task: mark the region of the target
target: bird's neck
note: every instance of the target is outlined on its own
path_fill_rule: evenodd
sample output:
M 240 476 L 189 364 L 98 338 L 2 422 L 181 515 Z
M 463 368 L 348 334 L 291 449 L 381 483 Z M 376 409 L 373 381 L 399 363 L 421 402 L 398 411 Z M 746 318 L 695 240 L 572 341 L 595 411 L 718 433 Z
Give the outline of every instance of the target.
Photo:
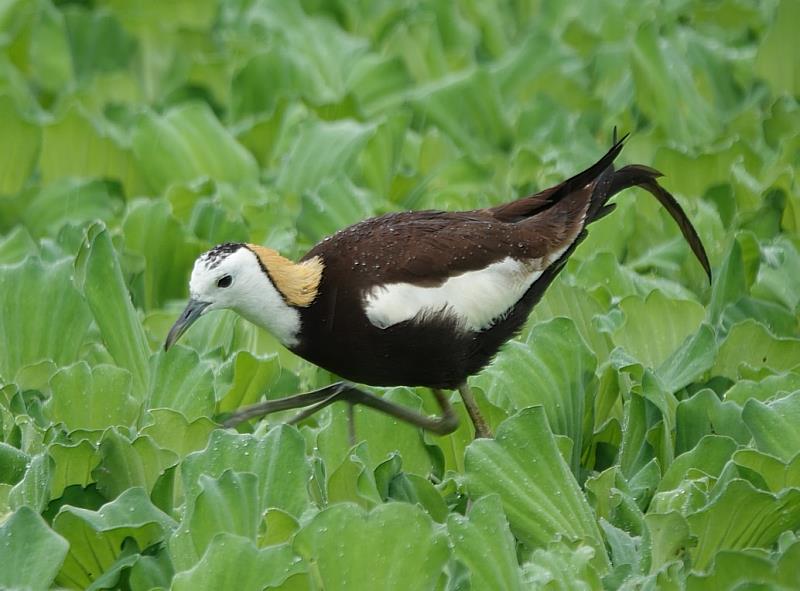
M 299 310 L 286 302 L 268 278 L 264 277 L 258 282 L 257 289 L 249 290 L 253 295 L 240 300 L 236 306 L 235 311 L 249 321 L 273 334 L 285 347 L 292 348 L 298 344 L 301 325 Z
M 250 244 L 246 246 L 257 256 L 262 269 L 286 302 L 295 307 L 308 307 L 316 298 L 324 267 L 321 257 L 314 257 L 300 263 L 296 263 L 284 257 L 274 250 L 260 246 Z
M 235 302 L 235 311 L 251 322 L 273 334 L 285 347 L 292 348 L 298 345 L 301 326 L 300 310 L 312 304 L 317 296 L 324 266 L 321 259 L 317 257 L 299 263 L 295 263 L 271 249 L 255 245 L 246 245 L 257 259 L 260 267 L 252 266 L 250 271 L 239 280 L 245 283 L 240 288 L 241 297 Z

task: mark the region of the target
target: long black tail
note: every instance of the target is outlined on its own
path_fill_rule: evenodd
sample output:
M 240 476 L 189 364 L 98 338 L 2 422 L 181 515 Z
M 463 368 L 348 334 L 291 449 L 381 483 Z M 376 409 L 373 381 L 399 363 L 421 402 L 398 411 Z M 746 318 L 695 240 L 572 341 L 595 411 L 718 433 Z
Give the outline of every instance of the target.
M 558 259 L 548 266 L 506 316 L 495 324 L 492 330 L 484 333 L 485 337 L 474 342 L 479 349 L 471 358 L 472 372 L 477 372 L 487 363 L 510 334 L 519 331 L 533 306 L 537 303 L 575 250 L 588 234 L 586 225 L 610 213 L 616 205 L 607 203 L 616 194 L 628 188 L 638 186 L 651 193 L 669 213 L 676 222 L 711 282 L 711 269 L 704 247 L 696 231 L 683 210 L 671 194 L 658 184 L 657 179 L 661 174 L 657 171 L 644 165 L 627 165 L 618 170 L 614 169 L 613 162 L 622 149 L 626 136 L 617 141 L 615 132 L 615 141 L 610 150 L 592 166 L 560 184 L 535 194 L 487 210 L 499 220 L 510 223 L 525 223 L 526 219 L 541 213 L 545 214 L 578 192 L 582 194 L 582 204 L 586 207 L 586 188 L 591 187 L 588 209 L 580 209 L 586 213 L 582 221 L 583 225 L 576 237 Z
M 628 134 L 617 141 L 615 127 L 612 147 L 597 163 L 585 171 L 566 181 L 579 186 L 587 177 L 596 179 L 591 203 L 587 214 L 587 224 L 603 217 L 613 210 L 614 204 L 607 204 L 608 200 L 615 195 L 626 189 L 637 186 L 647 191 L 656 198 L 676 222 L 684 237 L 708 276 L 710 283 L 712 279 L 712 273 L 705 249 L 699 236 L 681 206 L 671 194 L 658 183 L 657 178 L 664 175 L 658 171 L 645 165 L 628 165 L 614 171 L 613 161 L 621 150 Z
M 615 205 L 607 202 L 616 194 L 628 188 L 637 186 L 651 193 L 668 212 L 677 224 L 686 240 L 711 281 L 711 268 L 703 244 L 692 224 L 679 204 L 671 194 L 658 183 L 656 179 L 663 175 L 654 169 L 643 165 L 627 165 L 615 171 L 613 163 L 623 148 L 627 134 L 617 141 L 615 129 L 613 146 L 595 164 L 561 183 L 532 195 L 488 209 L 493 216 L 502 221 L 512 223 L 521 222 L 543 212 L 560 203 L 569 196 L 592 184 L 591 200 L 585 218 L 585 225 L 597 220 L 614 210 Z
M 627 165 L 614 172 L 613 165 L 599 178 L 596 193 L 600 195 L 602 205 L 596 214 L 591 218 L 591 222 L 608 213 L 606 202 L 616 194 L 626 189 L 637 186 L 647 191 L 657 199 L 675 221 L 693 252 L 705 271 L 710 283 L 712 279 L 710 264 L 703 244 L 693 225 L 680 205 L 672 195 L 657 182 L 657 178 L 663 176 L 660 172 L 650 167 L 642 165 Z M 600 186 L 605 180 L 606 186 Z

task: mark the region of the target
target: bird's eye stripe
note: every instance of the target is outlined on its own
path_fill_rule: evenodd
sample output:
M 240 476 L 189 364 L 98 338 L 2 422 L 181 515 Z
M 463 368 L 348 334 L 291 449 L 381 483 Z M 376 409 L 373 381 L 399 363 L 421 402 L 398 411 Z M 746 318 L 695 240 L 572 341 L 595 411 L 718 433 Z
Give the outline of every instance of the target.
M 232 279 L 230 275 L 226 275 L 222 277 L 217 281 L 217 286 L 221 288 L 225 288 L 230 286 L 232 282 Z

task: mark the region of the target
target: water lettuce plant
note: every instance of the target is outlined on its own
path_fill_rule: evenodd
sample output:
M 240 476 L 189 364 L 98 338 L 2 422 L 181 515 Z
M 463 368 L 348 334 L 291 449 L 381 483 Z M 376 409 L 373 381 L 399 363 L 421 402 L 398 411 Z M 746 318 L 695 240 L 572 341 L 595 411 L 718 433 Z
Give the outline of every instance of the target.
M 9 0 L 0 6 L 0 344 L 0 587 L 20 589 L 443 589 L 731 589 L 743 584 L 788 589 L 800 588 L 800 215 L 800 46 L 797 41 L 798 0 L 635 1 L 261 0 Z M 716 275 L 710 287 L 665 213 L 633 190 L 618 199 L 618 212 L 598 223 L 534 312 L 524 331 L 472 385 L 497 437 L 473 442 L 461 406 L 462 428 L 447 437 L 431 436 L 364 408 L 355 411 L 356 446 L 349 444 L 347 409 L 336 406 L 297 426 L 280 426 L 281 416 L 233 430 L 221 430 L 215 419 L 239 406 L 327 384 L 335 378 L 283 351 L 270 337 L 229 313 L 206 317 L 167 354 L 159 348 L 186 295 L 186 281 L 196 255 L 222 240 L 265 243 L 293 257 L 330 232 L 375 213 L 414 208 L 457 209 L 495 204 L 558 181 L 593 161 L 609 145 L 613 126 L 632 134 L 622 158 L 658 167 L 704 238 Z M 428 394 L 398 387 L 384 395 L 413 408 L 433 410 Z

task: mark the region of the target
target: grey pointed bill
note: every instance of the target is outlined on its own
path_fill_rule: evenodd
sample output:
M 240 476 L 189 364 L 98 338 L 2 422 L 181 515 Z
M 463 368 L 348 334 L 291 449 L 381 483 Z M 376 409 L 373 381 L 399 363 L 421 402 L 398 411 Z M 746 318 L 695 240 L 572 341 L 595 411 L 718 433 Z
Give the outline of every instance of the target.
M 198 301 L 200 300 L 190 299 L 186 307 L 174 324 L 168 334 L 164 346 L 165 351 L 171 347 L 202 314 L 209 305 L 209 303 Z

